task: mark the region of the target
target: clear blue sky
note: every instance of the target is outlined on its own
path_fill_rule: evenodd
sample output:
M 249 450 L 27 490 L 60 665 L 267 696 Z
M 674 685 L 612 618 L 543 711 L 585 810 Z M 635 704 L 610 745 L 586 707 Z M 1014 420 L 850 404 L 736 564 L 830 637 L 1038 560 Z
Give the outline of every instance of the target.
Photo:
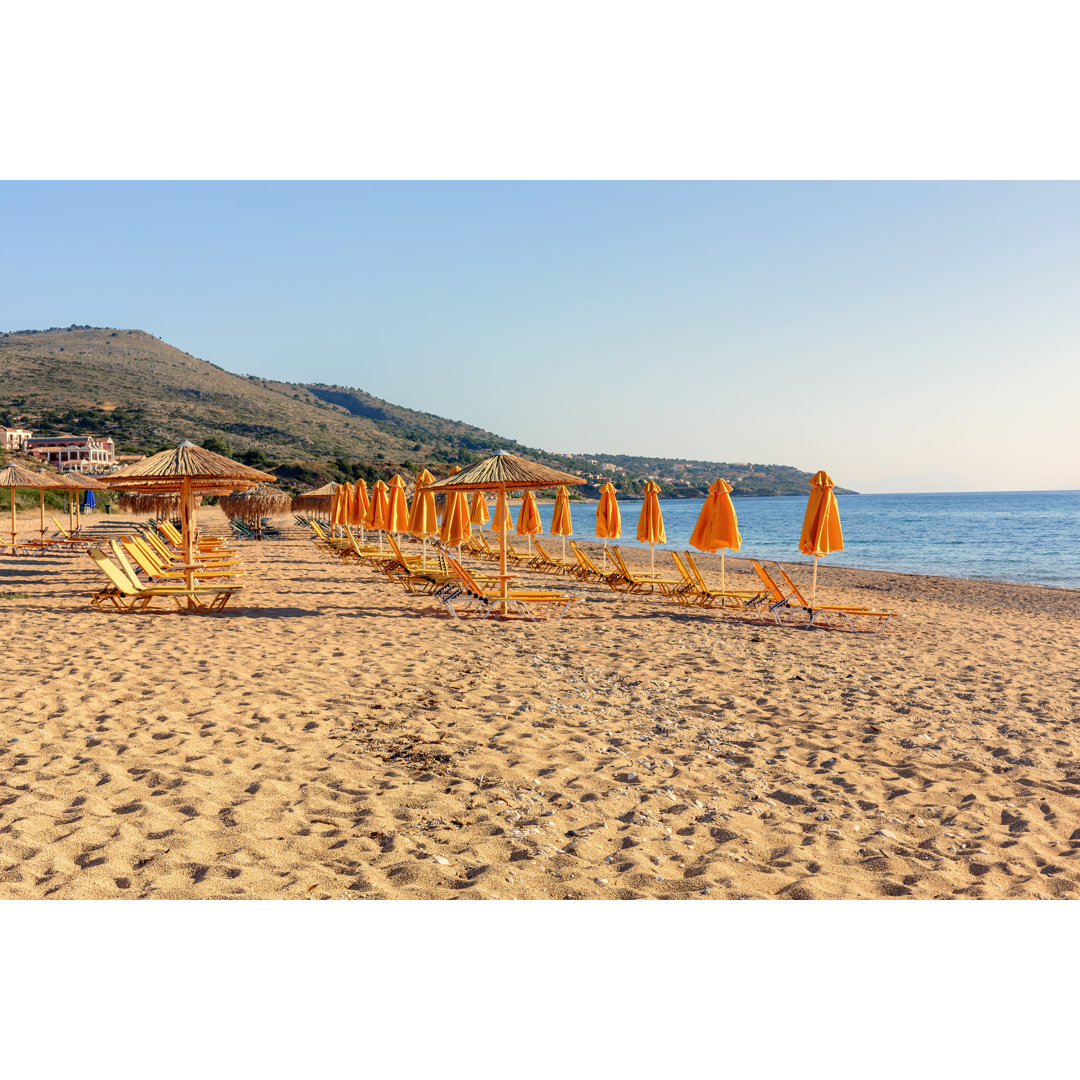
M 80 323 L 142 329 L 233 372 L 356 386 L 393 402 L 470 422 L 545 449 L 780 463 L 830 471 L 839 483 L 864 490 L 1080 488 L 1080 183 L 965 183 L 627 182 L 604 183 L 84 183 L 0 182 L 0 330 Z

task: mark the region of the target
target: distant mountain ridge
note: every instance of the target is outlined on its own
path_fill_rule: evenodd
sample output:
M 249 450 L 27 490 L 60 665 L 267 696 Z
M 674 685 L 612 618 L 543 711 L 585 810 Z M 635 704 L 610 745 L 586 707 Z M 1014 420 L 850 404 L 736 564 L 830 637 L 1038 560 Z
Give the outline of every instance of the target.
M 281 381 L 235 374 L 165 343 L 145 331 L 75 326 L 0 333 L 0 423 L 33 428 L 36 434 L 93 433 L 112 436 L 120 452 L 151 453 L 185 439 L 229 449 L 238 458 L 275 466 L 284 479 L 302 483 L 427 466 L 464 464 L 502 448 L 585 476 L 593 482 L 586 495 L 608 478 L 626 495 L 639 493 L 643 477 L 656 477 L 665 496 L 698 495 L 719 475 L 724 475 L 740 494 L 805 494 L 809 474 L 788 466 L 723 463 L 641 457 L 555 453 L 527 446 L 472 425 L 399 406 L 355 388 Z

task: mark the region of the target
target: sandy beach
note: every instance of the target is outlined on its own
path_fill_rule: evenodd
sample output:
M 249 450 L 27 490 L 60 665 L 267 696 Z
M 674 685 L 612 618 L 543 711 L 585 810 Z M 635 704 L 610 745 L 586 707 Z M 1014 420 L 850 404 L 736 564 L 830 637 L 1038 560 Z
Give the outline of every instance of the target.
M 407 593 L 374 571 L 322 555 L 291 524 L 281 541 L 236 544 L 251 569 L 239 604 L 213 616 L 100 614 L 87 604 L 100 576 L 86 555 L 0 558 L 0 606 L 6 630 L 0 758 L 0 896 L 7 898 L 789 898 L 1051 898 L 1077 895 L 1080 866 L 1079 592 L 821 567 L 818 597 L 901 612 L 879 636 L 785 628 L 717 610 L 701 611 L 547 575 L 521 574 L 522 581 L 563 587 L 582 598 L 562 622 L 453 622 L 436 601 Z M 752 585 L 746 562 L 727 559 L 729 585 Z M 202 529 L 224 531 L 225 517 L 214 507 L 200 512 Z M 719 583 L 719 557 L 700 557 L 707 579 Z M 649 553 L 625 549 L 644 567 Z M 37 513 L 22 518 L 28 536 Z

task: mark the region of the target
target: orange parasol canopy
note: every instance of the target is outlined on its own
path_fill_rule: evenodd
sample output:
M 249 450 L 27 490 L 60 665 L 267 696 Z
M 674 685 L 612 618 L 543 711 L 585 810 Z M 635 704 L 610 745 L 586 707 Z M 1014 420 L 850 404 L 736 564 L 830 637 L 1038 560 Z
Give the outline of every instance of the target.
M 834 551 L 843 550 L 844 544 L 839 515 L 838 505 L 834 491 L 835 483 L 824 470 L 816 473 L 810 481 L 811 488 L 799 543 L 799 550 L 804 554 L 820 557 Z
M 741 535 L 738 528 L 736 514 L 729 493 L 733 488 L 721 477 L 711 485 L 689 542 L 692 546 L 702 551 L 713 553 L 720 549 L 739 550 L 741 546 Z
M 542 525 L 534 493 L 530 490 L 526 490 L 523 497 L 519 512 L 516 528 L 517 535 L 530 536 L 542 533 Z
M 350 504 L 349 524 L 362 527 L 366 516 L 369 502 L 366 483 L 362 478 L 356 481 L 353 487 L 353 492 Z
M 405 493 L 405 483 L 399 475 L 395 475 L 392 479 L 389 486 L 388 504 L 386 531 L 390 532 L 401 533 L 409 531 L 409 509 Z
M 659 487 L 654 481 L 648 480 L 645 486 L 645 494 L 637 526 L 636 536 L 639 541 L 653 545 L 657 543 L 666 543 L 666 536 L 661 512 L 658 500 Z
M 438 534 L 438 524 L 434 493 L 425 489 L 435 478 L 426 468 L 417 475 L 415 486 L 413 500 L 408 523 L 408 531 L 421 539 Z
M 513 530 L 513 523 L 506 499 L 506 493 L 504 489 L 499 489 L 497 497 L 496 505 L 490 528 L 495 533 L 504 535 Z
M 471 523 L 478 526 L 482 526 L 490 520 L 490 515 L 483 491 L 477 490 L 473 496 L 471 504 L 470 519 Z
M 387 529 L 389 507 L 388 488 L 385 482 L 379 479 L 372 485 L 368 509 L 363 525 L 368 529 L 383 530 Z
M 441 540 L 445 546 L 459 546 L 472 535 L 472 526 L 468 501 L 464 491 L 449 491 L 446 495 L 446 501 L 439 534 Z M 450 475 L 454 475 L 462 470 L 455 465 L 450 471 Z M 478 491 L 476 497 L 483 499 Z
M 595 537 L 606 539 L 614 539 L 621 537 L 621 516 L 616 497 L 616 492 L 612 483 L 608 481 L 601 487 L 601 495 L 597 507 Z
M 349 485 L 344 483 L 338 485 L 331 495 L 330 504 L 330 520 L 332 525 L 343 525 L 347 524 L 351 491 Z
M 556 500 L 553 511 L 551 530 L 552 535 L 565 537 L 572 534 L 572 528 L 568 489 L 564 486 L 560 486 L 557 490 Z
M 816 582 L 818 558 L 833 551 L 843 550 L 844 545 L 833 479 L 822 469 L 814 475 L 809 482 L 811 488 L 799 543 L 799 550 L 804 554 L 812 555 L 814 560 L 811 607 L 816 603 Z

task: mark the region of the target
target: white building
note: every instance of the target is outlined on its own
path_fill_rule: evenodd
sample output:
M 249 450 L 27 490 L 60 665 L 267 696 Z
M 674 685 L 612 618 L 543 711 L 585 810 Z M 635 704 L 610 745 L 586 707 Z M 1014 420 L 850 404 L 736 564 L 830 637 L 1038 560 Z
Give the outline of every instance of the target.
M 60 471 L 77 471 L 81 473 L 96 473 L 105 471 L 115 463 L 115 446 L 111 437 L 89 436 L 61 436 L 49 438 L 29 438 L 25 440 L 24 451 Z
M 17 452 L 22 450 L 25 442 L 32 437 L 32 431 L 15 428 L 0 427 L 0 437 L 2 449 L 9 452 Z

